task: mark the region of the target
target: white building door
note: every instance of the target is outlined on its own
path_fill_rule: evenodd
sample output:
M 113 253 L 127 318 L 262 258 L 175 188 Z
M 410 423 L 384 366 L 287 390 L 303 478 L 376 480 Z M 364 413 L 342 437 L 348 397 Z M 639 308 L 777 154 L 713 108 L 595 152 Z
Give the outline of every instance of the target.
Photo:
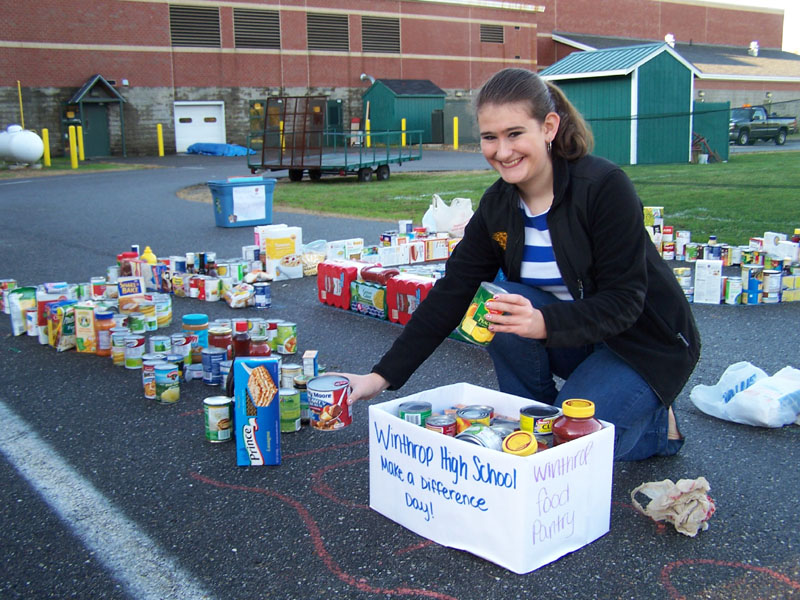
M 174 117 L 176 152 L 185 153 L 190 145 L 200 142 L 209 143 L 226 143 L 224 108 L 224 101 L 187 101 L 174 103 Z

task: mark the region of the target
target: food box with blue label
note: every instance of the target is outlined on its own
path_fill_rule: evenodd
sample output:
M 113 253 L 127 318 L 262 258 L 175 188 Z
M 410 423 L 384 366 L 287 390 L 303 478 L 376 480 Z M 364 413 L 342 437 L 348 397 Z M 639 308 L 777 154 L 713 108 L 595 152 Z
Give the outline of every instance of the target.
M 517 416 L 520 408 L 532 404 L 530 400 L 464 383 L 459 383 L 425 391 L 403 398 L 369 406 L 370 507 L 413 532 L 442 545 L 467 551 L 519 574 L 530 572 L 586 545 L 609 532 L 613 462 L 614 426 L 608 423 L 599 432 L 523 457 L 468 443 L 398 418 L 399 404 L 410 401 L 430 402 L 435 414 L 458 405 L 491 405 L 498 415 Z
M 250 357 L 235 359 L 233 366 L 235 405 L 234 419 L 238 466 L 252 466 L 277 465 L 281 464 L 280 441 L 279 389 L 281 359 L 277 357 Z
M 216 226 L 221 227 L 238 227 L 264 225 L 272 223 L 272 200 L 276 179 L 272 178 L 252 177 L 240 177 L 227 180 L 215 180 L 206 182 L 212 194 L 212 205 L 214 213 Z

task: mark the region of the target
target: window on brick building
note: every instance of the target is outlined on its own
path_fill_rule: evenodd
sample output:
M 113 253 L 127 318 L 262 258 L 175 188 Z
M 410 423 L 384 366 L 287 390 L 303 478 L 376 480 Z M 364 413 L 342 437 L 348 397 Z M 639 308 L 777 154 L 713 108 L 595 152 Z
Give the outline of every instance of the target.
M 307 13 L 307 28 L 308 50 L 349 51 L 349 28 L 347 15 L 312 13 Z
M 218 7 L 182 6 L 170 5 L 169 9 L 170 15 L 170 33 L 172 46 L 207 47 L 220 48 L 220 32 L 219 11 Z
M 240 48 L 280 49 L 280 26 L 279 11 L 271 10 L 260 10 L 240 8 L 233 8 L 234 24 L 235 47 Z
M 504 43 L 504 31 L 502 25 L 498 25 L 480 24 L 480 41 L 488 43 Z
M 400 53 L 400 26 L 399 19 L 395 18 L 374 17 L 364 16 L 361 18 L 362 24 L 362 51 L 367 52 L 394 53 Z

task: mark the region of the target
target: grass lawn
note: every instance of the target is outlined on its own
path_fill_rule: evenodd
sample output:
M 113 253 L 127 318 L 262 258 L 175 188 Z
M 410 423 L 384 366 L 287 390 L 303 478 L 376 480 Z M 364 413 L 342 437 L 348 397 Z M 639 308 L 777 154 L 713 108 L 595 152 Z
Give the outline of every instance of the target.
M 791 234 L 800 221 L 800 152 L 783 151 L 733 155 L 728 163 L 637 166 L 624 168 L 634 183 L 645 206 L 664 206 L 666 224 L 691 231 L 693 240 L 704 241 L 715 234 L 719 241 L 736 245 L 747 244 L 750 237 L 763 235 L 766 230 Z M 352 177 L 325 177 L 319 182 L 304 181 L 297 184 L 281 180 L 275 189 L 273 198 L 274 210 L 299 209 L 318 213 L 390 220 L 411 219 L 419 223 L 435 192 L 448 201 L 455 197 L 469 197 L 476 206 L 485 188 L 497 178 L 494 171 L 448 173 L 394 173 L 388 181 L 359 183 Z

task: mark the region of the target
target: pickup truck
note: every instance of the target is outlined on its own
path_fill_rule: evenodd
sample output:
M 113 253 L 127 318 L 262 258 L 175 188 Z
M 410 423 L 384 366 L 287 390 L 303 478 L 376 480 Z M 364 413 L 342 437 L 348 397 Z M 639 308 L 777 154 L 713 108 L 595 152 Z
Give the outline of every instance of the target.
M 741 145 L 751 145 L 758 139 L 767 140 L 772 139 L 778 145 L 783 145 L 788 134 L 797 132 L 797 117 L 779 117 L 774 114 L 769 114 L 764 106 L 748 106 L 732 109 L 729 127 L 729 140 Z

